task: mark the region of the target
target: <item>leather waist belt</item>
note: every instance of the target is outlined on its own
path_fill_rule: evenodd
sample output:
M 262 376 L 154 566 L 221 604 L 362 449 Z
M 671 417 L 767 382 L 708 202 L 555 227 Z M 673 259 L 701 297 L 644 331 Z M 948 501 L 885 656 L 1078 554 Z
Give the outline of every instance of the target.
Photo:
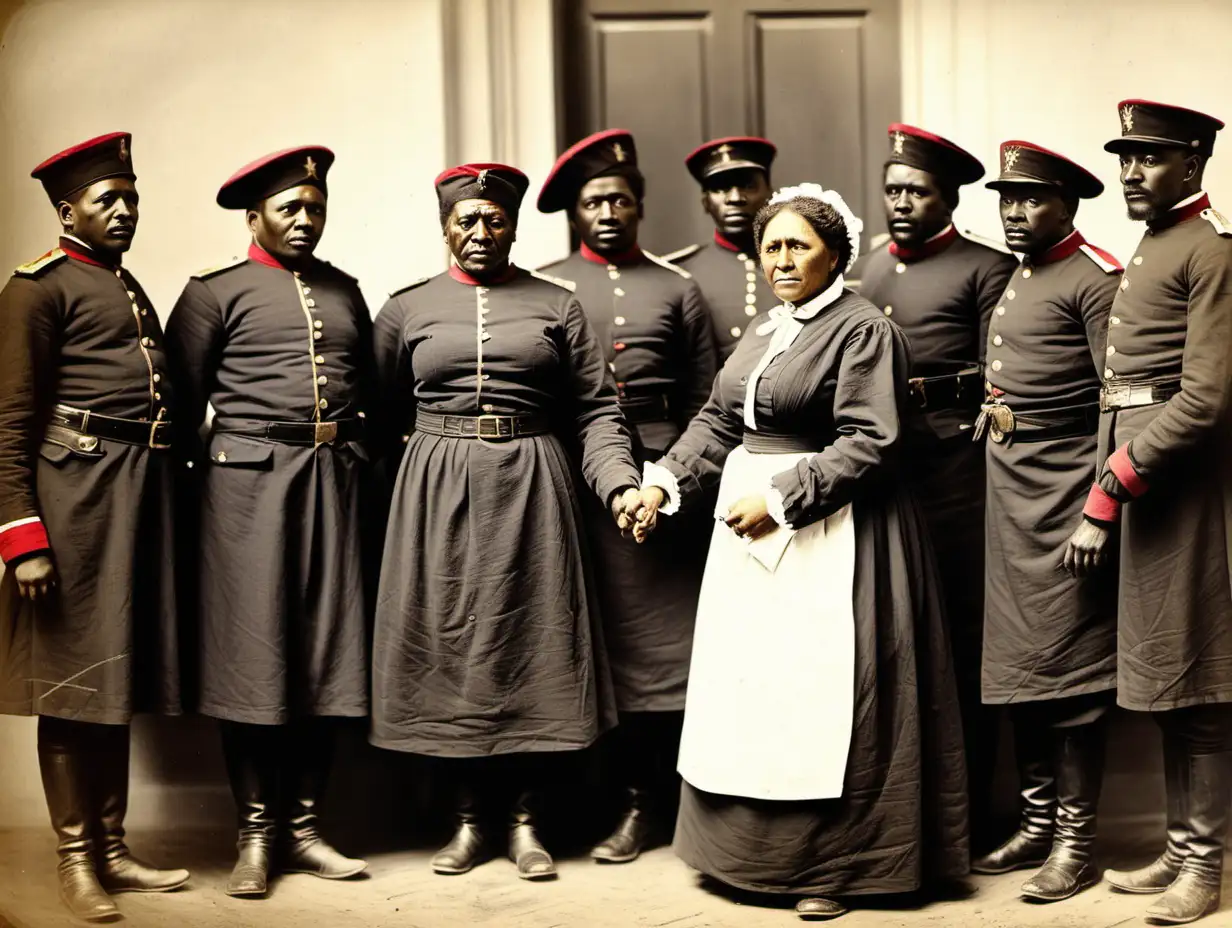
M 543 434 L 551 431 L 550 421 L 545 417 L 534 415 L 496 415 L 466 416 L 438 414 L 421 409 L 416 412 L 415 429 L 424 433 L 448 437 L 488 440 L 507 440 Z
M 994 400 L 983 404 L 974 427 L 973 440 L 978 441 L 986 435 L 995 443 L 1010 443 L 1039 442 L 1069 437 L 1093 435 L 1097 434 L 1100 409 L 1098 404 L 1092 403 L 1029 412 L 1015 413 L 1009 405 Z
M 163 420 L 153 421 L 110 417 L 58 404 L 53 411 L 49 425 L 64 427 L 83 435 L 156 449 L 168 449 L 171 442 L 171 422 Z
M 666 394 L 653 394 L 629 397 L 621 396 L 618 400 L 619 407 L 627 422 L 634 424 L 669 421 L 674 418 L 671 413 L 669 399 Z
M 323 422 L 264 422 L 252 420 L 234 419 L 215 420 L 214 431 L 221 434 L 237 434 L 263 438 L 283 444 L 313 446 L 338 442 L 361 442 L 364 438 L 364 418 L 350 418 Z
M 1180 377 L 1168 377 L 1136 382 L 1111 380 L 1101 388 L 1099 404 L 1101 411 L 1107 411 L 1159 404 L 1165 402 L 1180 391 Z
M 824 446 L 821 442 L 801 436 L 758 432 L 745 429 L 742 442 L 748 452 L 754 454 L 772 454 L 802 452 L 820 452 Z
M 975 365 L 952 373 L 925 377 L 913 377 L 908 380 L 910 407 L 918 411 L 959 410 L 975 410 L 984 396 L 982 367 Z

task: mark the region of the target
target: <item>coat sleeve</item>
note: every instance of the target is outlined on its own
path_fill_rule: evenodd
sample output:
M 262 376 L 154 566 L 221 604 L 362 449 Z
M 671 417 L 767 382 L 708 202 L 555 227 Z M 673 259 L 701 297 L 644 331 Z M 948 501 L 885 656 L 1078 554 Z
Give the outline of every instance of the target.
M 601 346 L 578 301 L 571 296 L 565 302 L 561 327 L 563 343 L 560 347 L 565 366 L 566 379 L 577 435 L 581 450 L 581 468 L 584 479 L 603 503 L 607 504 L 618 491 L 640 485 L 640 476 L 633 456 L 630 432 L 618 407 L 615 386 L 607 367 Z
M 37 500 L 35 478 L 37 456 L 48 411 L 53 402 L 60 335 L 60 313 L 55 298 L 36 280 L 14 277 L 0 294 L 0 422 L 0 560 L 11 566 L 25 558 L 51 550 Z
M 405 336 L 406 307 L 401 296 L 392 296 L 379 310 L 372 325 L 372 358 L 376 395 L 374 404 L 373 447 L 378 457 L 383 459 L 391 474 L 396 470 L 415 418 L 414 379 L 411 352 Z
M 1192 453 L 1208 442 L 1217 430 L 1227 427 L 1229 408 L 1232 404 L 1232 240 L 1220 236 L 1192 254 L 1186 266 L 1189 287 L 1188 322 L 1183 352 L 1180 389 L 1138 435 L 1111 453 L 1101 470 L 1100 483 L 1115 495 L 1117 482 L 1131 500 L 1144 494 L 1155 477 L 1176 459 Z
M 871 478 L 877 476 L 896 447 L 901 433 L 899 403 L 906 374 L 906 352 L 900 336 L 887 320 L 862 323 L 849 334 L 844 345 L 836 381 L 833 407 L 836 439 L 824 450 L 801 460 L 791 469 L 774 476 L 771 487 L 782 495 L 786 524 L 796 529 L 824 518 L 854 500 Z
M 357 333 L 356 360 L 358 394 L 359 398 L 358 410 L 364 418 L 368 445 L 375 445 L 374 436 L 381 435 L 380 416 L 382 411 L 378 405 L 379 389 L 375 358 L 374 327 L 371 313 L 359 287 L 355 285 L 352 305 Z
M 225 345 L 225 331 L 221 307 L 207 284 L 198 278 L 190 278 L 169 316 L 165 332 L 166 349 L 177 400 L 175 417 L 177 445 L 186 449 L 191 461 L 201 458 L 199 431 L 205 419 L 208 403 L 216 388 L 216 375 Z
M 1099 280 L 1084 288 L 1079 292 L 1078 311 L 1085 330 L 1094 368 L 1101 379 L 1105 360 L 1108 320 L 1113 300 L 1118 290 L 1121 273 L 1102 275 Z M 1119 521 L 1121 502 L 1105 491 L 1097 479 L 1089 492 L 1083 513 L 1088 520 L 1102 524 Z M 1112 434 L 1112 420 L 1102 414 L 1097 441 L 1097 460 L 1102 460 L 1112 450 L 1106 446 Z
M 709 399 L 699 412 L 690 422 L 684 433 L 657 464 L 671 473 L 675 486 L 662 488 L 669 492 L 671 503 L 662 510 L 666 514 L 674 513 L 678 507 L 687 507 L 705 496 L 706 491 L 718 485 L 727 456 L 742 442 L 744 429 L 743 421 L 735 410 L 725 405 L 720 388 L 720 377 L 715 377 Z
M 695 281 L 687 281 L 681 304 L 681 338 L 679 354 L 679 369 L 683 375 L 677 383 L 678 396 L 675 408 L 683 413 L 682 430 L 703 407 L 711 393 L 718 365 L 717 352 L 710 313 L 700 289 Z
M 985 267 L 981 268 L 975 280 L 975 300 L 979 322 L 979 361 L 983 364 L 986 354 L 989 328 L 992 315 L 1003 295 L 1018 264 L 1014 258 L 996 253 L 997 257 Z

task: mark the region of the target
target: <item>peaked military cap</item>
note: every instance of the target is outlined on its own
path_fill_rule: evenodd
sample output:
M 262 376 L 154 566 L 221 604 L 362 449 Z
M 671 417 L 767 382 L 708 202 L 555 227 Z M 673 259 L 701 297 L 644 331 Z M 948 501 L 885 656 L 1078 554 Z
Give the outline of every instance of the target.
M 229 178 L 219 190 L 216 199 L 219 206 L 229 209 L 250 209 L 267 197 L 296 186 L 313 185 L 327 195 L 326 176 L 335 159 L 334 152 L 322 146 L 304 146 L 274 152 L 245 165 Z
M 1073 161 L 1059 154 L 1027 141 L 1011 140 L 1002 143 L 1000 147 L 1000 173 L 997 178 L 986 183 L 986 187 L 997 190 L 1024 184 L 1039 184 L 1058 187 L 1063 192 L 1081 198 L 1096 198 L 1103 192 L 1104 186 L 1098 178 Z
M 599 176 L 616 175 L 641 178 L 634 139 L 628 130 L 610 129 L 588 136 L 567 149 L 556 161 L 541 189 L 537 205 L 541 212 L 549 213 L 570 208 L 582 187 L 589 181 Z
M 1122 136 L 1105 143 L 1105 150 L 1119 154 L 1127 149 L 1143 144 L 1177 147 L 1207 155 L 1212 155 L 1216 133 L 1224 127 L 1224 123 L 1216 118 L 1191 109 L 1139 99 L 1130 99 L 1119 102 L 1118 106 Z
M 980 161 L 970 153 L 949 140 L 920 128 L 902 123 L 894 123 L 887 128 L 890 147 L 888 163 L 897 163 L 922 170 L 958 186 L 972 183 L 984 176 L 984 169 Z
M 447 216 L 457 202 L 467 199 L 484 199 L 498 204 L 514 217 L 518 214 L 523 197 L 529 186 L 529 179 L 523 172 L 513 167 L 498 163 L 471 163 L 454 167 L 441 173 L 434 182 L 442 217 Z
M 776 146 L 766 139 L 757 137 L 726 137 L 709 141 L 700 146 L 687 156 L 685 163 L 692 176 L 700 183 L 704 183 L 708 178 L 731 170 L 748 169 L 758 169 L 769 175 L 769 170 L 777 151 Z
M 126 132 L 113 132 L 90 139 L 51 156 L 32 170 L 31 176 L 40 181 L 53 205 L 65 199 L 73 193 L 97 181 L 113 177 L 125 177 L 135 180 L 131 159 L 131 134 Z

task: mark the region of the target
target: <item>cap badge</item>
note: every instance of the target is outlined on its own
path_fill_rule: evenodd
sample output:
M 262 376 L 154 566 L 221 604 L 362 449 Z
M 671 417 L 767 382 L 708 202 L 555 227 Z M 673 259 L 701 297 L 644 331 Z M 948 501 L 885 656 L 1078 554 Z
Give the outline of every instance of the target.
M 129 159 L 129 155 L 127 145 L 127 138 L 121 138 L 118 151 L 118 156 L 121 161 L 127 163 Z
M 715 153 L 721 155 L 721 160 L 724 162 L 730 162 L 731 160 L 732 147 L 726 143 L 715 149 Z
M 481 169 L 477 176 L 477 184 L 481 192 L 486 191 L 486 186 L 488 178 L 488 169 Z
M 902 155 L 904 150 L 905 137 L 903 133 L 899 132 L 895 132 L 892 137 L 894 154 L 898 155 Z
M 623 147 L 619 142 L 615 142 L 611 147 L 612 152 L 618 163 L 619 162 L 624 162 L 627 158 L 627 153 Z
M 1021 152 L 1021 148 L 1017 146 L 1010 146 L 1003 151 L 1004 172 L 1008 173 L 1012 172 Z
M 319 180 L 317 172 L 317 163 L 308 155 L 304 164 L 304 170 L 307 176 Z
M 1121 119 L 1125 133 L 1132 132 L 1134 123 L 1133 110 L 1133 105 L 1125 105 L 1120 112 Z

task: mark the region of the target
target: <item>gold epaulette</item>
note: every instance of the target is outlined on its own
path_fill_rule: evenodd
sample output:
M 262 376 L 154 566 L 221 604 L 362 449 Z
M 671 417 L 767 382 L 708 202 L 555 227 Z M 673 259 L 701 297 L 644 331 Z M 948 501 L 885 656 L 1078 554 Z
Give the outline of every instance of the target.
M 576 292 L 576 282 L 550 275 L 534 270 L 530 270 L 529 274 L 533 277 L 540 280 L 551 283 L 572 292 Z
M 237 266 L 247 261 L 249 259 L 245 256 L 243 257 L 233 257 L 227 261 L 217 265 L 198 271 L 190 276 L 200 279 L 205 279 L 221 272 Z
M 1013 254 L 1004 241 L 989 238 L 965 229 L 961 231 L 962 236 L 969 240 L 1005 254 Z
M 1232 222 L 1215 208 L 1208 208 L 1202 211 L 1200 215 L 1210 223 L 1219 235 L 1224 236 L 1232 237 Z
M 677 274 L 685 279 L 692 280 L 692 275 L 688 271 L 676 265 L 671 263 L 666 259 L 643 250 L 643 254 L 647 259 L 656 264 Z
M 403 287 L 391 292 L 389 296 L 391 299 L 420 286 L 432 279 L 430 276 L 419 279 Z
M 700 251 L 701 245 L 695 243 L 675 251 L 662 256 L 663 260 L 670 262 L 675 262 L 690 257 Z
M 13 273 L 17 275 L 33 277 L 67 257 L 66 253 L 61 249 L 56 247 L 31 262 L 18 266 Z

